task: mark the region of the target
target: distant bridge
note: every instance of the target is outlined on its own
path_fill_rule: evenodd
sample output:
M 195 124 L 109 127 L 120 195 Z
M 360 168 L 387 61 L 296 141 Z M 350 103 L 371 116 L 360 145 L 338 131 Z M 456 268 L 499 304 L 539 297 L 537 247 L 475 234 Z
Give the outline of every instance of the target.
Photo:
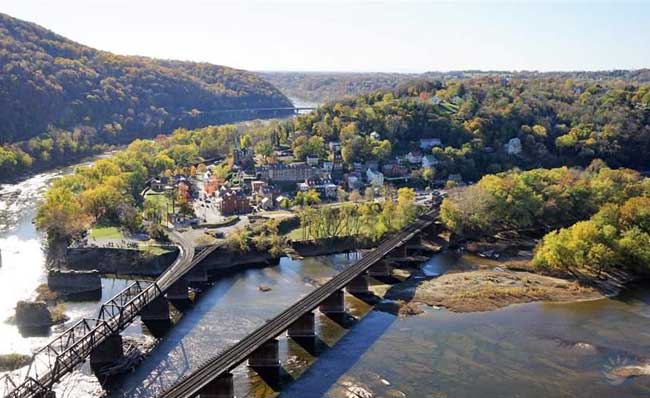
M 194 246 L 182 236 L 174 231 L 170 231 L 170 236 L 179 246 L 179 255 L 173 264 L 154 282 L 135 282 L 102 305 L 96 319 L 82 319 L 42 348 L 33 354 L 33 361 L 23 381 L 14 388 L 6 397 L 11 398 L 38 397 L 53 397 L 52 387 L 65 375 L 90 357 L 91 365 L 100 365 L 109 364 L 123 356 L 122 340 L 120 334 L 137 316 L 141 316 L 144 323 L 169 319 L 169 307 L 163 295 L 167 292 L 168 298 L 172 296 L 179 298 L 187 297 L 187 280 L 183 278 L 192 272 L 193 267 L 205 259 L 217 246 L 208 247 L 195 256 Z
M 434 210 L 421 217 L 415 222 L 398 233 L 386 238 L 371 252 L 277 316 L 269 321 L 233 346 L 218 354 L 176 385 L 164 393 L 161 397 L 168 398 L 213 397 L 234 397 L 234 391 L 231 370 L 247 360 L 250 367 L 262 372 L 279 372 L 278 336 L 287 331 L 289 336 L 295 338 L 315 338 L 315 331 L 313 310 L 320 306 L 320 311 L 329 314 L 341 314 L 345 313 L 344 288 L 351 293 L 368 293 L 368 287 L 364 272 L 381 272 L 386 265 L 382 260 L 390 253 L 399 248 L 407 249 L 407 242 L 416 236 L 435 221 L 439 211 Z M 379 270 L 372 268 L 378 266 Z
M 296 114 L 308 112 L 312 111 L 316 109 L 315 107 L 263 107 L 261 108 L 251 108 L 229 109 L 223 109 L 211 111 L 209 112 L 216 113 L 245 113 L 249 112 L 254 113 L 285 113 L 292 112 Z

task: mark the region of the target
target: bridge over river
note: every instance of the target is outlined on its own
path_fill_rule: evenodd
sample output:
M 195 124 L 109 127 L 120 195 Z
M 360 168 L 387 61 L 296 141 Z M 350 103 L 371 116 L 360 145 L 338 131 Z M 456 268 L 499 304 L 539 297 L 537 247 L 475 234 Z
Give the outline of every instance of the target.
M 146 325 L 170 322 L 169 301 L 188 299 L 188 283 L 192 281 L 193 274 L 205 274 L 205 267 L 197 265 L 206 259 L 218 246 L 211 246 L 196 253 L 192 244 L 176 231 L 169 231 L 170 238 L 180 247 L 179 255 L 173 264 L 154 282 L 136 281 L 102 305 L 96 319 L 83 319 L 58 336 L 34 354 L 34 360 L 23 380 L 5 397 L 10 398 L 35 397 L 54 397 L 53 387 L 63 377 L 89 358 L 92 369 L 101 369 L 119 362 L 123 356 L 123 342 L 120 334 L 138 315 Z M 232 396 L 232 378 L 229 371 L 246 360 L 251 367 L 261 372 L 274 372 L 279 370 L 277 336 L 287 331 L 291 338 L 315 338 L 313 309 L 319 307 L 322 313 L 334 316 L 345 314 L 345 302 L 342 288 L 353 294 L 368 293 L 368 284 L 365 274 L 384 275 L 389 267 L 384 258 L 392 252 L 397 258 L 406 254 L 395 254 L 399 250 L 408 251 L 408 242 L 433 223 L 438 213 L 435 209 L 422 216 L 403 230 L 382 240 L 376 248 L 327 282 L 230 348 L 219 354 L 164 394 L 165 397 L 192 397 L 198 395 L 210 397 L 222 397 L 225 388 L 226 396 Z
M 144 323 L 169 319 L 169 310 L 164 294 L 169 298 L 178 298 L 187 297 L 188 285 L 185 276 L 191 273 L 192 268 L 205 259 L 217 246 L 210 247 L 195 256 L 194 246 L 180 234 L 174 231 L 169 231 L 169 237 L 179 246 L 179 255 L 172 265 L 154 282 L 136 281 L 102 305 L 97 318 L 81 320 L 55 338 L 48 344 L 33 354 L 33 360 L 23 381 L 14 388 L 6 397 L 10 398 L 33 397 L 52 397 L 54 394 L 51 389 L 61 378 L 90 357 L 91 364 L 97 367 L 109 364 L 123 354 L 122 341 L 120 334 L 137 316 L 141 317 Z
M 401 231 L 382 240 L 375 249 L 324 284 L 260 327 L 236 344 L 214 356 L 198 369 L 162 395 L 165 398 L 186 398 L 199 396 L 203 398 L 234 398 L 233 378 L 230 371 L 247 360 L 249 366 L 264 375 L 273 377 L 279 375 L 280 367 L 277 337 L 286 331 L 289 337 L 303 341 L 315 338 L 314 311 L 317 307 L 325 314 L 339 316 L 345 313 L 344 289 L 353 294 L 368 294 L 368 283 L 365 275 L 367 271 L 374 275 L 385 273 L 387 265 L 384 258 L 397 250 L 407 249 L 407 243 L 433 223 L 437 217 L 438 211 L 434 210 L 422 216 L 418 220 Z

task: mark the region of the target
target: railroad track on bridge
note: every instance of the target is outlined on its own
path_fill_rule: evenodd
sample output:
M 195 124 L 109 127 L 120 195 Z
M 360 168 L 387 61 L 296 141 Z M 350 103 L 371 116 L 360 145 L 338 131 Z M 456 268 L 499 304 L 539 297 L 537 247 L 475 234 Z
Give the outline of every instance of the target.
M 23 381 L 4 397 L 9 398 L 46 397 L 56 383 L 65 375 L 84 362 L 91 352 L 109 337 L 122 331 L 129 325 L 142 309 L 159 297 L 197 264 L 207 257 L 217 246 L 208 247 L 195 256 L 194 245 L 174 230 L 168 232 L 179 248 L 179 255 L 172 265 L 154 282 L 135 281 L 100 307 L 98 317 L 93 319 L 85 318 L 76 323 L 33 354 L 33 360 Z M 39 369 L 40 365 L 46 369 Z
M 205 363 L 197 370 L 161 395 L 162 398 L 188 398 L 196 396 L 203 388 L 220 375 L 229 371 L 243 362 L 257 349 L 267 341 L 277 337 L 285 331 L 304 314 L 314 310 L 322 302 L 335 292 L 342 289 L 355 278 L 384 257 L 394 249 L 402 245 L 435 221 L 438 214 L 438 209 L 426 213 L 414 223 L 397 233 L 382 240 L 376 248 L 354 264 L 348 267 L 330 280 L 262 326 L 257 329 L 241 341 L 216 355 Z

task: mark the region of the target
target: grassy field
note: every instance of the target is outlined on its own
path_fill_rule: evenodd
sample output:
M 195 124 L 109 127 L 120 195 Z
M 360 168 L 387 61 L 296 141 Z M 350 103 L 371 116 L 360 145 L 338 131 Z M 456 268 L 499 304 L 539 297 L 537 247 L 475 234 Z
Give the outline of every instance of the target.
M 148 245 L 144 246 L 139 246 L 139 249 L 147 254 L 151 255 L 152 256 L 156 256 L 164 254 L 170 252 L 168 251 L 171 251 L 166 248 L 158 246 L 152 245 Z
M 90 232 L 90 237 L 94 239 L 123 239 L 124 237 L 121 231 L 117 227 L 109 226 L 99 226 L 91 229 Z

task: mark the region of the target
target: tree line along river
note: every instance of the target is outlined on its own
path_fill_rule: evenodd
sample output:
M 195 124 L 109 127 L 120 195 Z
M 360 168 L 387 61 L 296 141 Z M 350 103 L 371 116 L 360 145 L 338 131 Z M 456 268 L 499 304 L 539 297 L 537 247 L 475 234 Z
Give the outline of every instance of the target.
M 318 335 L 329 348 L 317 359 L 290 340 L 280 339 L 280 349 L 284 368 L 295 381 L 287 384 L 279 395 L 292 398 L 319 397 L 516 397 L 573 397 L 650 396 L 650 376 L 625 379 L 612 375 L 611 370 L 619 366 L 642 363 L 650 357 L 650 292 L 643 286 L 632 288 L 615 298 L 584 302 L 559 304 L 537 303 L 514 305 L 497 311 L 462 314 L 426 307 L 422 315 L 400 318 L 389 301 L 373 307 L 352 297 L 348 301 L 350 312 L 361 320 L 349 330 L 323 316 L 317 316 Z M 354 254 L 310 258 L 299 261 L 283 258 L 278 266 L 258 269 L 248 269 L 221 279 L 206 290 L 135 371 L 113 381 L 106 392 L 86 366 L 66 377 L 57 387 L 57 397 L 153 397 L 196 368 L 211 355 L 235 342 L 358 258 Z M 69 167 L 35 176 L 18 183 L 3 185 L 0 192 L 0 248 L 3 262 L 0 268 L 0 319 L 9 318 L 17 301 L 33 297 L 35 288 L 45 281 L 44 237 L 36 231 L 32 222 L 38 201 L 51 180 L 74 169 Z M 48 341 L 52 336 L 22 337 L 15 326 L 0 322 L 0 354 L 17 352 L 28 354 Z M 252 371 L 241 365 L 235 371 L 235 386 L 238 397 L 268 397 L 277 395 Z M 432 278 L 462 263 L 466 267 L 479 259 L 443 252 L 431 258 L 413 278 Z M 83 317 L 94 317 L 101 302 L 65 303 L 70 322 L 52 329 L 53 335 Z M 104 278 L 102 301 L 122 289 L 128 281 Z M 143 340 L 143 326 L 137 321 L 125 331 L 125 335 Z M 272 288 L 266 293 L 257 288 L 263 284 Z

